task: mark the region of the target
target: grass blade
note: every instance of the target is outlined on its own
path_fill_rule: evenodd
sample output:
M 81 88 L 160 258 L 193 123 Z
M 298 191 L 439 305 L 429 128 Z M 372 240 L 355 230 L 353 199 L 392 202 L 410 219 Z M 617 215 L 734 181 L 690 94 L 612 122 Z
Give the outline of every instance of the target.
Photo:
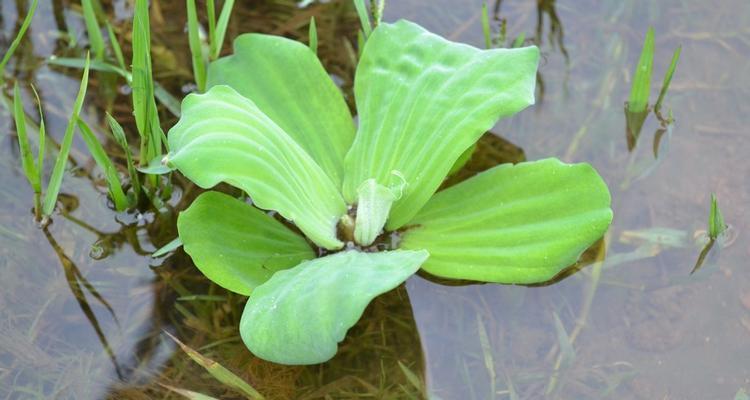
M 46 130 L 41 100 L 33 84 L 31 87 L 37 103 L 40 121 L 38 132 L 38 147 L 37 164 L 36 166 L 39 185 L 39 189 L 36 196 L 36 202 L 38 203 L 41 192 L 41 184 L 44 171 L 44 162 L 46 147 Z M 39 204 L 36 204 L 37 212 L 41 212 Z
M 318 40 L 317 29 L 315 20 L 314 16 L 310 19 L 309 32 L 309 47 L 317 56 L 318 50 Z
M 200 92 L 204 92 L 206 87 L 206 64 L 203 56 L 203 52 L 200 37 L 200 29 L 197 14 L 195 0 L 186 0 L 187 18 L 188 25 L 189 45 L 192 57 L 192 62 L 194 77 L 195 81 Z
M 14 115 L 21 159 L 24 172 L 36 195 L 41 192 L 41 183 L 39 179 L 39 174 L 31 150 L 26 129 L 25 114 L 18 84 L 14 84 Z
M 365 41 L 370 35 L 372 31 L 372 27 L 371 23 L 364 0 L 354 0 L 354 4 L 361 23 L 363 35 Z
M 648 100 L 650 92 L 652 72 L 653 60 L 655 50 L 654 37 L 654 32 L 653 28 L 649 28 L 643 46 L 637 68 L 634 74 L 628 104 L 628 110 L 632 113 L 637 113 L 645 111 L 648 105 Z
M 124 192 L 115 166 L 109 158 L 105 150 L 95 135 L 91 130 L 84 120 L 79 118 L 78 121 L 78 127 L 83 139 L 96 163 L 105 173 L 105 177 L 109 190 L 109 194 L 115 205 L 116 210 L 119 212 L 125 211 L 129 206 L 128 198 Z
M 83 11 L 83 16 L 89 40 L 90 46 L 94 54 L 94 58 L 97 60 L 104 60 L 104 41 L 93 5 L 91 0 L 81 0 Z
M 33 0 L 29 11 L 24 19 L 20 28 L 17 34 L 11 43 L 3 57 L 0 63 L 0 82 L 4 81 L 4 70 L 7 63 L 10 59 L 19 45 L 25 33 L 30 25 L 37 7 L 38 0 Z
M 178 237 L 168 243 L 157 250 L 152 254 L 152 258 L 158 258 L 181 247 L 183 244 L 182 240 Z
M 141 149 L 140 156 L 142 165 L 161 155 L 163 133 L 160 127 L 158 115 L 154 98 L 154 88 L 150 50 L 150 29 L 148 0 L 136 0 L 135 5 L 132 40 L 133 53 L 132 68 L 132 96 L 136 123 L 141 139 Z M 151 183 L 156 184 L 155 179 Z
M 45 193 L 42 212 L 44 217 L 49 217 L 54 210 L 62 182 L 63 176 L 74 135 L 76 123 L 82 107 L 85 96 L 88 83 L 89 71 L 89 60 L 90 56 L 87 54 L 84 70 L 80 86 L 64 136 L 60 146 L 60 150 L 56 161 Z
M 223 44 L 228 24 L 234 4 L 234 0 L 225 0 L 225 1 L 216 26 L 216 32 L 214 40 L 211 43 L 210 59 L 214 60 L 219 57 Z
M 215 4 L 215 0 L 206 0 L 206 9 L 208 22 L 209 34 L 208 39 L 209 46 L 213 46 L 214 40 L 215 42 L 216 27 Z M 212 47 L 209 48 L 212 49 Z
M 489 16 L 487 3 L 485 0 L 482 4 L 481 20 L 482 28 L 485 42 L 485 46 L 488 50 L 492 48 L 492 41 L 490 25 L 489 20 Z
M 166 334 L 179 345 L 182 350 L 192 359 L 204 368 L 216 379 L 223 384 L 243 394 L 247 399 L 264 399 L 264 397 L 246 382 L 217 362 L 205 357 L 180 341 L 176 337 L 165 331 Z
M 105 21 L 106 26 L 112 50 L 117 61 L 118 65 L 123 71 L 127 71 L 127 67 L 125 63 L 124 58 L 121 47 L 119 43 L 116 35 L 109 21 Z
M 655 109 L 657 112 L 661 109 L 661 105 L 664 98 L 667 92 L 673 76 L 675 70 L 678 63 L 681 51 L 681 45 L 675 51 L 672 58 L 669 68 L 666 73 L 660 91 L 657 101 L 655 105 Z
M 727 225 L 725 224 L 723 216 L 718 206 L 717 200 L 715 194 L 711 194 L 711 203 L 709 219 L 709 237 L 711 240 L 715 240 L 727 229 Z
M 138 173 L 136 169 L 131 149 L 128 144 L 126 136 L 122 127 L 108 112 L 106 115 L 106 119 L 115 140 L 123 150 L 126 156 L 126 160 L 131 186 L 135 195 L 135 204 L 139 204 L 141 193 L 141 187 Z

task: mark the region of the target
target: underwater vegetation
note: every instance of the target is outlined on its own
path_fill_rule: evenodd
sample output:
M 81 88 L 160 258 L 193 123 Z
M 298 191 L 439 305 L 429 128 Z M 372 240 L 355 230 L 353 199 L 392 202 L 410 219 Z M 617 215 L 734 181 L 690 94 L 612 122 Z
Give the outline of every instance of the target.
M 252 200 L 252 204 L 218 192 L 205 192 L 178 218 L 178 232 L 186 252 L 209 279 L 229 290 L 249 296 L 240 325 L 241 338 L 254 354 L 267 360 L 287 364 L 315 364 L 333 358 L 338 344 L 374 297 L 396 287 L 421 268 L 436 277 L 501 283 L 530 284 L 549 280 L 576 261 L 582 252 L 602 236 L 612 219 L 608 188 L 589 164 L 569 165 L 553 159 L 495 167 L 448 189 L 435 193 L 462 154 L 501 118 L 508 117 L 533 103 L 538 51 L 536 47 L 482 50 L 446 40 L 404 20 L 363 29 L 364 44 L 355 77 L 354 90 L 359 119 L 356 128 L 343 98 L 310 47 L 282 37 L 254 34 L 239 35 L 234 44 L 234 54 L 209 64 L 205 94 L 191 94 L 183 101 L 180 120 L 167 134 L 169 151 L 162 163 L 207 190 L 223 181 L 244 191 Z M 287 222 L 275 218 L 261 210 L 274 211 Z M 290 230 L 288 221 L 301 233 Z

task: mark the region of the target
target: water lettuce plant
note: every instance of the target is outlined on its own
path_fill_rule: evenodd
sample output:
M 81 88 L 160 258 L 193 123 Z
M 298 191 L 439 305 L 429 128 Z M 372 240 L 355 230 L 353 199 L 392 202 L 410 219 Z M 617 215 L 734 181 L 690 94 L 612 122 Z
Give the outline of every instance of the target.
M 229 290 L 249 296 L 240 324 L 241 337 L 248 348 L 260 358 L 284 364 L 315 364 L 333 358 L 339 344 L 373 298 L 396 287 L 420 269 L 438 277 L 524 285 L 548 280 L 576 261 L 583 251 L 602 236 L 612 219 L 608 187 L 589 164 L 566 164 L 554 159 L 498 166 L 442 191 L 436 192 L 459 158 L 501 118 L 508 117 L 533 104 L 538 54 L 537 47 L 483 50 L 443 39 L 408 21 L 378 24 L 368 35 L 357 68 L 354 89 L 358 115 L 357 127 L 343 96 L 309 46 L 281 37 L 256 34 L 240 35 L 234 43 L 234 53 L 208 65 L 206 92 L 185 97 L 179 122 L 167 133 L 169 152 L 163 162 L 207 190 L 224 181 L 248 194 L 253 204 L 216 191 L 203 192 L 178 218 L 179 238 L 197 266 L 209 279 Z

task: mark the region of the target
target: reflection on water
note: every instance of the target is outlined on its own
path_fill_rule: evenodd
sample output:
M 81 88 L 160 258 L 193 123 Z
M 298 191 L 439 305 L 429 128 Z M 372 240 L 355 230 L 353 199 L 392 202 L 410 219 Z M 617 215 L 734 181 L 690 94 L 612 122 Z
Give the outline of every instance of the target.
M 72 168 L 63 183 L 64 201 L 49 230 L 38 229 L 30 212 L 32 193 L 22 175 L 12 121 L 6 110 L 0 112 L 0 198 L 0 398 L 163 398 L 166 392 L 155 382 L 233 398 L 161 335 L 164 329 L 237 373 L 270 398 L 353 398 L 355 393 L 376 398 L 418 398 L 422 389 L 409 373 L 425 377 L 431 398 L 524 399 L 552 398 L 683 399 L 732 398 L 741 387 L 750 388 L 750 273 L 744 262 L 750 255 L 746 239 L 750 142 L 743 139 L 750 114 L 746 99 L 750 90 L 750 6 L 743 0 L 728 0 L 718 5 L 696 0 L 659 2 L 574 0 L 540 1 L 504 0 L 493 4 L 509 39 L 523 34 L 542 49 L 543 102 L 492 129 L 507 140 L 489 135 L 454 182 L 491 166 L 497 158 L 513 162 L 556 156 L 570 162 L 590 162 L 599 169 L 612 190 L 615 221 L 607 237 L 590 250 L 577 272 L 546 286 L 443 285 L 424 276 L 414 276 L 404 287 L 374 301 L 331 363 L 306 368 L 277 366 L 254 359 L 241 344 L 236 330 L 244 300 L 205 282 L 180 250 L 167 259 L 153 260 L 147 254 L 175 237 L 174 217 L 197 193 L 187 185 L 176 191 L 167 210 L 117 215 L 108 206 L 100 176 L 79 138 L 74 143 Z M 22 47 L 9 71 L 23 83 L 35 83 L 42 97 L 48 129 L 55 139 L 63 132 L 79 73 L 53 69 L 42 62 L 49 54 L 80 56 L 85 31 L 77 9 L 57 0 L 41 2 L 26 45 Z M 266 0 L 238 6 L 228 37 L 253 29 L 306 39 L 308 18 L 317 16 L 322 59 L 349 92 L 354 68 L 342 40 L 356 44 L 356 17 L 344 1 L 316 2 L 302 10 L 291 0 Z M 657 30 L 655 77 L 662 77 L 673 48 L 683 45 L 682 59 L 664 105 L 676 121 L 665 125 L 656 117 L 644 118 L 637 143 L 627 141 L 628 120 L 622 109 L 647 27 Z M 408 18 L 454 40 L 481 45 L 480 0 L 388 1 L 385 19 Z M 154 27 L 156 78 L 176 96 L 191 86 L 182 2 L 158 1 Z M 691 276 L 703 242 L 710 192 L 716 192 L 733 236 Z M 107 105 L 128 130 L 130 106 L 119 81 L 110 100 L 106 79 L 94 74 L 85 119 L 97 122 Z M 25 12 L 26 1 L 0 1 L 0 49 L 5 50 L 18 25 L 17 11 Z M 129 3 L 116 0 L 110 10 L 121 36 L 129 30 Z

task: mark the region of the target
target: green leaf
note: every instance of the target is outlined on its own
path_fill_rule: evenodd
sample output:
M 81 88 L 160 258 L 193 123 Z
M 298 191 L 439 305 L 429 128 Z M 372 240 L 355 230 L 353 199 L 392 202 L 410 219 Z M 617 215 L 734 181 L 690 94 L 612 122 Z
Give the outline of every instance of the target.
M 83 119 L 78 118 L 78 127 L 82 137 L 88 149 L 96 163 L 103 172 L 109 190 L 109 194 L 115 205 L 116 210 L 119 212 L 125 211 L 129 206 L 129 201 L 122 187 L 116 167 L 107 154 L 101 143 Z
M 356 201 L 358 189 L 365 180 L 372 178 L 384 186 L 390 186 L 396 178 L 394 171 L 402 175 L 406 185 L 403 195 L 393 206 L 386 229 L 393 230 L 405 225 L 432 196 L 459 157 L 502 117 L 510 116 L 533 103 L 538 53 L 538 48 L 480 50 L 467 45 L 450 42 L 410 22 L 400 21 L 394 24 L 381 24 L 368 39 L 356 73 L 355 94 L 359 112 L 359 129 L 351 149 L 345 159 L 346 174 L 343 189 L 345 199 L 351 203 Z
M 226 84 L 254 102 L 261 111 L 269 117 L 303 148 L 322 168 L 339 188 L 343 174 L 343 159 L 353 140 L 355 130 L 351 115 L 340 91 L 331 80 L 315 54 L 305 45 L 282 37 L 256 34 L 246 34 L 238 37 L 234 43 L 234 55 L 225 57 L 210 64 L 208 74 L 208 87 Z
M 159 118 L 154 97 L 154 84 L 152 73 L 150 27 L 148 0 L 135 0 L 132 37 L 132 79 L 131 86 L 132 90 L 133 112 L 141 139 L 141 149 L 140 153 L 141 161 L 154 159 L 162 154 L 162 139 L 163 133 L 160 127 Z
M 309 155 L 281 128 L 267 116 L 250 100 L 244 97 L 228 86 L 215 86 L 203 95 L 191 94 L 183 100 L 181 120 L 169 131 L 169 144 L 172 151 L 168 157 L 168 163 L 175 166 L 189 179 L 204 188 L 210 188 L 221 182 L 226 182 L 247 192 L 259 208 L 278 211 L 283 217 L 293 222 L 312 240 L 321 247 L 335 249 L 344 246 L 336 237 L 336 225 L 339 219 L 346 211 L 346 206 L 335 185 Z M 305 46 L 306 55 L 312 54 Z
M 648 101 L 650 93 L 653 59 L 655 50 L 654 37 L 654 32 L 653 28 L 649 28 L 643 46 L 637 68 L 634 74 L 627 109 L 632 113 L 637 113 L 644 112 L 648 105 Z
M 140 181 L 133 158 L 132 152 L 128 144 L 126 135 L 121 125 L 108 113 L 106 113 L 106 119 L 112 134 L 116 141 L 122 149 L 126 157 L 126 162 L 130 180 L 130 184 L 135 195 L 135 203 L 138 205 L 141 194 L 141 188 Z
M 183 246 L 181 239 L 177 237 L 165 245 L 155 251 L 151 256 L 154 258 L 158 258 L 179 248 Z
M 334 356 L 337 350 L 337 344 L 343 340 L 348 329 L 356 323 L 371 300 L 377 296 L 394 288 L 411 276 L 428 257 L 427 251 L 397 251 L 369 253 L 347 251 L 305 262 L 294 268 L 276 273 L 269 281 L 255 289 L 251 294 L 240 322 L 240 330 L 243 341 L 254 354 L 266 360 L 284 364 L 313 364 L 325 362 Z
M 712 241 L 716 239 L 727 229 L 727 225 L 725 224 L 723 216 L 718 206 L 717 200 L 715 194 L 711 194 L 711 203 L 709 219 L 709 237 Z
M 234 0 L 225 0 L 217 22 L 214 40 L 212 40 L 210 44 L 211 46 L 210 59 L 214 60 L 218 58 L 222 49 L 225 36 L 234 3 Z
M 547 281 L 564 269 L 576 262 L 581 253 L 602 236 L 611 222 L 610 195 L 606 185 L 593 168 L 587 164 L 565 164 L 556 159 L 547 159 L 542 161 L 500 165 L 436 194 L 410 224 L 414 226 L 404 234 L 401 247 L 405 249 L 426 249 L 432 255 L 422 268 L 431 274 L 448 278 L 504 283 L 527 284 Z
M 125 64 L 123 53 L 116 34 L 112 26 L 109 21 L 105 21 L 105 24 L 108 34 L 111 48 L 120 69 L 124 71 L 128 68 Z
M 482 2 L 481 17 L 481 22 L 485 44 L 485 49 L 490 49 L 493 47 L 492 42 L 492 36 L 490 26 L 488 8 L 486 0 Z
M 94 58 L 98 60 L 103 60 L 105 47 L 104 46 L 104 41 L 92 2 L 92 0 L 81 0 L 84 20 L 86 27 L 89 40 L 90 46 L 94 54 Z
M 661 108 L 663 100 L 667 93 L 677 66 L 681 52 L 681 46 L 678 47 L 673 54 L 672 60 L 663 80 L 662 86 L 656 103 L 655 104 L 654 109 L 658 112 Z
M 314 16 L 310 18 L 309 31 L 309 42 L 308 46 L 312 52 L 317 55 L 318 49 L 318 40 L 317 29 L 315 20 Z
M 57 158 L 50 177 L 44 197 L 42 212 L 44 216 L 50 216 L 54 210 L 56 204 L 69 154 L 72 144 L 76 126 L 80 112 L 82 108 L 88 84 L 89 70 L 89 64 L 90 58 L 88 53 L 87 55 L 82 78 L 77 96 L 74 103 L 72 112 L 65 131 Z
M 23 170 L 26 177 L 30 183 L 35 193 L 41 193 L 41 177 L 34 159 L 31 149 L 26 128 L 26 115 L 23 106 L 23 102 L 17 81 L 14 85 L 14 95 L 13 99 L 14 109 L 14 116 L 16 127 L 16 132 L 18 137 L 19 151 L 21 157 Z
M 372 26 L 364 0 L 353 0 L 357 13 L 359 17 L 363 34 L 365 40 L 371 35 L 372 31 Z
M 314 258 L 315 254 L 303 238 L 263 212 L 243 202 L 223 193 L 211 191 L 201 194 L 190 207 L 179 215 L 177 225 L 180 239 L 183 244 L 185 252 L 189 254 L 198 268 L 212 281 L 229 290 L 245 295 L 250 294 L 253 289 L 266 281 L 277 271 L 295 266 L 301 261 Z
M 203 55 L 203 47 L 199 33 L 200 29 L 196 9 L 196 4 L 195 0 L 186 0 L 187 20 L 188 28 L 189 46 L 192 58 L 192 62 L 194 78 L 199 91 L 202 92 L 206 90 L 206 62 Z M 213 0 L 209 0 L 208 4 L 212 4 Z

